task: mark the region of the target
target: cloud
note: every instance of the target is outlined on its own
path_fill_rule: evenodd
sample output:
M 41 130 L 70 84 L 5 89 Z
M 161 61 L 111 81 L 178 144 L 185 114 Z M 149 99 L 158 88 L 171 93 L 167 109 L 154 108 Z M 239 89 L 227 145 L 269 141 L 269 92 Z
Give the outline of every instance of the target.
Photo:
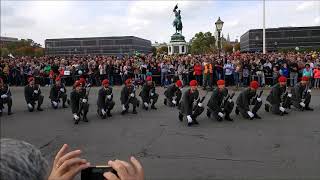
M 299 11 L 305 11 L 313 7 L 314 5 L 315 7 L 316 2 L 314 1 L 306 1 L 302 3 L 300 3 L 296 6 L 296 10 Z

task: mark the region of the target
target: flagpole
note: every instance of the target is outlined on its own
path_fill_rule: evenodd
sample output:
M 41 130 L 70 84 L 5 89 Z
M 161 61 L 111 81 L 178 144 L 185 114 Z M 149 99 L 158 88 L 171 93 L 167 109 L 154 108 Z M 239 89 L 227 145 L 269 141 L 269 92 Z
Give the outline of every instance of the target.
M 263 54 L 267 53 L 266 52 L 266 40 L 265 37 L 266 39 L 265 34 L 265 0 L 263 0 Z

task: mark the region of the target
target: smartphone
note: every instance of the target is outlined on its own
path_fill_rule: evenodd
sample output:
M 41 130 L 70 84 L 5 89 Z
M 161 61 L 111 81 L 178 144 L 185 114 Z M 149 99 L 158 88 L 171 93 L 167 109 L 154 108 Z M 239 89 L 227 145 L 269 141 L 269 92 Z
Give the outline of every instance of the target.
M 117 173 L 112 167 L 108 166 L 93 166 L 91 167 L 90 167 L 81 171 L 81 180 L 105 180 L 104 176 L 102 175 L 106 172 L 111 172 L 117 175 Z

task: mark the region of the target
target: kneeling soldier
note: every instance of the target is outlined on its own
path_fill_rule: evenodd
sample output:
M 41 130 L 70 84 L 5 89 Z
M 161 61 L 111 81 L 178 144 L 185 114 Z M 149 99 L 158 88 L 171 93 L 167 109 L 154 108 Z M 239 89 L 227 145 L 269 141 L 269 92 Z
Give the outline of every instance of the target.
M 197 81 L 195 80 L 191 80 L 189 86 L 190 84 L 190 88 L 186 91 L 183 93 L 183 97 L 181 102 L 180 105 L 179 120 L 183 122 L 183 118 L 185 114 L 186 115 L 188 124 L 188 126 L 190 126 L 194 124 L 199 124 L 197 120 L 196 119 L 204 110 L 202 103 L 203 99 L 201 101 L 199 98 L 199 92 L 197 89 Z
M 41 95 L 40 85 L 36 84 L 35 85 L 35 81 L 34 77 L 29 77 L 28 80 L 28 84 L 29 85 L 25 86 L 24 93 L 25 98 L 29 112 L 31 112 L 35 109 L 34 108 L 37 101 L 37 110 L 39 111 L 43 111 L 43 108 L 42 110 L 41 106 L 43 102 L 44 97 L 45 96 Z
M 76 81 L 74 85 L 74 88 L 70 95 L 71 101 L 71 109 L 73 114 L 73 118 L 75 122 L 75 124 L 78 124 L 80 120 L 81 116 L 83 116 L 83 121 L 88 122 L 87 115 L 89 109 L 88 98 L 86 93 L 84 96 L 83 92 L 83 88 L 82 85 L 80 81 Z
M 11 115 L 12 114 L 11 110 L 12 104 L 11 92 L 9 86 L 5 84 L 4 83 L 2 78 L 0 78 L 0 116 L 2 115 L 4 107 L 4 104 L 7 104 L 8 108 L 8 115 Z
M 60 101 L 61 98 L 62 100 L 62 106 L 63 108 L 67 108 L 67 106 L 65 104 L 67 100 L 66 88 L 65 87 L 61 82 L 61 78 L 58 76 L 55 80 L 55 85 L 53 85 L 50 91 L 50 97 L 49 97 L 51 100 L 51 104 L 54 109 L 57 109 Z
M 166 89 L 164 93 L 165 97 L 164 102 L 164 104 L 169 106 L 172 107 L 173 107 L 179 104 L 182 94 L 181 90 L 180 89 L 182 86 L 182 82 L 183 81 L 179 80 L 174 84 L 173 84 Z
M 208 107 L 207 112 L 207 116 L 210 118 L 211 114 L 216 120 L 221 121 L 224 119 L 229 121 L 233 121 L 234 120 L 230 118 L 230 113 L 232 112 L 234 105 L 234 103 L 228 94 L 228 90 L 229 89 L 225 88 L 225 81 L 223 80 L 218 80 L 217 82 L 217 86 L 218 86 L 213 92 L 210 99 L 209 100 L 207 105 Z
M 157 110 L 156 109 L 155 104 L 157 101 L 159 96 L 155 91 L 155 86 L 151 76 L 149 76 L 146 78 L 146 82 L 143 86 L 141 91 L 139 95 L 140 95 L 142 100 L 144 109 L 147 110 L 148 110 L 150 103 L 151 105 L 151 109 Z
M 106 116 L 111 117 L 111 111 L 113 108 L 115 104 L 114 100 L 113 102 L 113 96 L 112 89 L 113 88 L 109 87 L 109 81 L 110 80 L 106 79 L 102 81 L 102 85 L 103 87 L 99 90 L 97 103 L 98 109 L 97 111 L 99 116 L 103 119 L 107 118 L 106 117 Z
M 294 88 L 291 89 L 292 95 L 292 102 L 293 106 L 303 111 L 304 110 L 313 111 L 313 109 L 309 106 L 311 99 L 311 91 L 308 87 L 307 85 L 309 82 L 309 78 L 305 76 L 303 76 L 301 82 L 295 85 Z
M 137 98 L 136 97 L 135 92 L 135 88 L 132 84 L 132 80 L 131 79 L 127 79 L 125 82 L 125 86 L 123 88 L 121 92 L 121 96 L 120 99 L 122 106 L 122 112 L 121 114 L 123 115 L 128 112 L 129 108 L 129 104 L 132 104 L 133 108 L 132 114 L 137 114 L 136 107 L 137 107 L 139 102 Z
M 288 109 L 290 105 L 290 98 L 292 95 L 286 92 L 287 90 L 286 83 L 287 85 L 287 78 L 283 76 L 282 76 L 278 78 L 278 83 L 272 87 L 271 91 L 266 100 L 267 100 L 266 104 L 265 105 L 265 109 L 268 113 L 270 110 L 270 105 L 272 113 L 277 114 L 283 116 L 284 114 L 288 114 L 286 111 L 287 107 Z
M 254 118 L 259 119 L 261 119 L 261 117 L 257 115 L 257 113 L 260 108 L 262 104 L 262 101 L 260 97 L 261 96 L 262 92 L 262 90 L 260 94 L 260 95 L 256 95 L 256 92 L 259 87 L 259 83 L 257 81 L 253 81 L 250 83 L 250 87 L 242 91 L 238 97 L 237 96 L 236 104 L 237 104 L 235 113 L 238 115 L 239 113 L 240 112 L 243 117 L 247 119 L 253 120 Z M 253 105 L 253 107 L 250 111 L 250 105 Z

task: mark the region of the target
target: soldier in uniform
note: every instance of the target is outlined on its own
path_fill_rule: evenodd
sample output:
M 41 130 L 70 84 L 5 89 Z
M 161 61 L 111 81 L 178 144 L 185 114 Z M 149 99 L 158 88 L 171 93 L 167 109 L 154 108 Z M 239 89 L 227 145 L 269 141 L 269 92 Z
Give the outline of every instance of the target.
M 86 96 L 87 95 L 82 93 L 83 89 L 82 85 L 80 81 L 76 81 L 74 85 L 73 91 L 70 93 L 71 105 L 71 109 L 73 114 L 73 118 L 75 122 L 75 124 L 78 124 L 81 118 L 81 116 L 83 117 L 82 121 L 88 122 L 87 115 L 89 108 L 88 100 Z
M 247 119 L 253 120 L 254 119 L 261 119 L 261 117 L 257 115 L 257 113 L 260 108 L 262 104 L 262 101 L 260 97 L 256 96 L 256 92 L 259 87 L 259 83 L 257 81 L 254 81 L 250 82 L 250 87 L 242 91 L 238 97 L 237 96 L 236 105 L 236 113 L 238 116 L 239 112 L 240 112 L 243 117 Z M 253 108 L 251 109 L 250 110 L 250 105 L 253 105 Z
M 132 104 L 133 108 L 132 114 L 137 114 L 136 107 L 138 106 L 139 102 L 137 98 L 136 97 L 135 92 L 135 88 L 132 84 L 132 80 L 131 79 L 127 79 L 125 82 L 125 86 L 123 88 L 121 92 L 121 96 L 120 99 L 122 107 L 122 112 L 121 114 L 123 115 L 128 112 L 129 108 L 129 104 Z
M 182 82 L 181 80 L 177 80 L 175 84 L 173 84 L 166 89 L 164 93 L 165 97 L 164 102 L 164 104 L 169 106 L 172 107 L 173 107 L 179 104 L 182 94 L 181 89 L 180 89 L 182 86 Z
M 143 86 L 141 91 L 139 95 L 140 95 L 142 100 L 144 109 L 147 110 L 148 110 L 150 103 L 151 105 L 151 109 L 157 110 L 156 109 L 155 104 L 157 101 L 159 96 L 155 91 L 155 86 L 151 76 L 149 76 L 146 78 L 146 82 Z
M 107 118 L 106 117 L 106 116 L 111 117 L 111 111 L 113 108 L 115 104 L 115 103 L 113 100 L 113 96 L 112 89 L 109 85 L 109 81 L 108 79 L 104 79 L 102 82 L 102 86 L 104 86 L 99 90 L 98 94 L 98 98 L 97 103 L 98 108 L 97 112 L 99 116 L 103 119 Z
M 50 93 L 50 97 L 49 97 L 51 101 L 51 104 L 54 109 L 57 109 L 60 101 L 61 98 L 62 100 L 62 106 L 63 108 L 67 108 L 67 106 L 65 104 L 67 100 L 66 88 L 65 87 L 61 82 L 61 79 L 59 75 L 55 80 L 55 84 L 51 87 Z
M 269 95 L 267 97 L 267 102 L 265 105 L 265 109 L 268 113 L 269 112 L 271 108 L 272 113 L 277 114 L 283 116 L 284 114 L 288 114 L 286 111 L 287 107 L 288 109 L 290 105 L 290 97 L 293 95 L 286 93 L 287 88 L 286 83 L 287 85 L 287 78 L 284 76 L 282 76 L 278 78 L 278 83 L 273 86 L 271 90 Z
M 190 88 L 186 91 L 183 94 L 182 100 L 180 104 L 179 120 L 182 122 L 183 120 L 184 114 L 187 118 L 188 126 L 191 126 L 195 124 L 199 124 L 197 120 L 196 119 L 204 110 L 202 103 L 199 100 L 199 92 L 197 89 L 197 81 L 195 80 L 193 80 L 189 82 Z
M 11 96 L 12 96 L 9 86 L 5 84 L 4 83 L 2 78 L 0 78 L 0 115 L 1 117 L 3 112 L 4 106 L 4 104 L 7 104 L 8 108 L 8 115 L 11 115 L 12 114 L 11 110 L 12 104 L 12 100 Z
M 35 84 L 35 80 L 34 77 L 29 77 L 28 80 L 28 84 L 24 89 L 24 94 L 27 105 L 29 112 L 31 112 L 34 110 L 36 102 L 37 102 L 37 110 L 39 111 L 43 111 L 43 109 L 41 107 L 41 106 L 43 102 L 44 97 L 45 96 L 41 95 L 40 85 L 39 84 Z
M 292 102 L 293 106 L 301 110 L 305 110 L 312 111 L 314 110 L 309 106 L 311 99 L 311 91 L 308 86 L 309 82 L 309 78 L 305 76 L 303 76 L 301 81 L 294 86 L 295 87 L 291 89 L 292 97 Z
M 207 115 L 210 119 L 211 115 L 218 121 L 222 121 L 224 119 L 223 118 L 228 121 L 234 121 L 232 120 L 234 119 L 230 118 L 230 114 L 232 111 L 234 106 L 234 102 L 230 99 L 227 101 L 225 101 L 225 99 L 228 95 L 228 90 L 229 89 L 225 88 L 225 81 L 223 80 L 218 80 L 217 82 L 217 86 L 218 86 L 213 92 L 208 102 L 207 107 L 208 107 L 207 111 Z

